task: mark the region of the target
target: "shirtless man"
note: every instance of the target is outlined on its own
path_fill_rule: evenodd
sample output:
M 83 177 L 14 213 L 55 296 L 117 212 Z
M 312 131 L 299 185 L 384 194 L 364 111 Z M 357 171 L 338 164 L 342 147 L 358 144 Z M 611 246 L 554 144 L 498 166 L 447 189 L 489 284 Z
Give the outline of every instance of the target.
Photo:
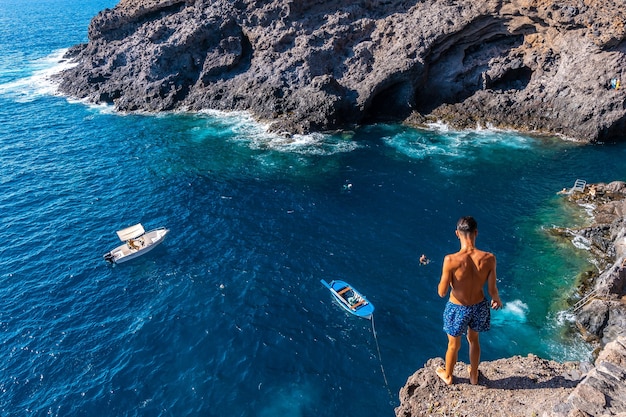
M 458 354 L 461 344 L 461 335 L 467 331 L 467 339 L 469 343 L 470 367 L 469 366 L 470 384 L 478 384 L 478 366 L 480 359 L 479 333 L 490 329 L 490 307 L 499 310 L 502 306 L 496 283 L 496 257 L 491 253 L 480 250 L 475 247 L 475 242 L 477 234 L 477 223 L 473 217 L 467 216 L 459 219 L 455 232 L 460 241 L 460 249 L 457 253 L 447 255 L 444 259 L 441 278 L 438 287 L 438 293 L 441 298 L 445 297 L 451 288 L 450 296 L 444 312 L 444 330 L 448 336 L 448 344 L 445 360 L 445 368 L 439 367 L 436 371 L 437 375 L 448 385 L 453 383 L 453 370 L 458 358 Z M 486 283 L 491 302 L 485 298 L 483 289 Z

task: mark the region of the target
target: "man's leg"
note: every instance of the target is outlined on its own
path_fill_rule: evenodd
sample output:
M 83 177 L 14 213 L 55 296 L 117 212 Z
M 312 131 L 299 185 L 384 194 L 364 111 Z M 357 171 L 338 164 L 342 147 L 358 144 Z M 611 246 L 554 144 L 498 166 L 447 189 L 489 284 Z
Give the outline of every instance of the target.
M 469 343 L 470 369 L 470 383 L 474 385 L 478 384 L 478 367 L 480 359 L 480 353 L 481 353 L 479 341 L 479 333 L 475 331 L 470 328 L 467 334 L 467 339 Z
M 459 336 L 455 337 L 448 334 L 448 345 L 445 357 L 445 369 L 439 367 L 436 371 L 437 375 L 448 385 L 452 384 L 453 380 L 452 376 L 454 368 L 458 358 L 458 353 L 461 346 L 461 337 Z

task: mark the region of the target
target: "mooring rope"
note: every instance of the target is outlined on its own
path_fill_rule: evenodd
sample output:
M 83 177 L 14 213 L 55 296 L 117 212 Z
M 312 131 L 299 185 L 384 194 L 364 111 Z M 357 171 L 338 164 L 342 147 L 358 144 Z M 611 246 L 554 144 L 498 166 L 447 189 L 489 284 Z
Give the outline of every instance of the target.
M 390 389 L 386 375 L 383 365 L 382 358 L 375 328 L 373 315 L 372 314 L 371 320 L 373 333 L 379 358 L 380 366 L 386 387 L 392 401 L 394 400 L 394 398 Z

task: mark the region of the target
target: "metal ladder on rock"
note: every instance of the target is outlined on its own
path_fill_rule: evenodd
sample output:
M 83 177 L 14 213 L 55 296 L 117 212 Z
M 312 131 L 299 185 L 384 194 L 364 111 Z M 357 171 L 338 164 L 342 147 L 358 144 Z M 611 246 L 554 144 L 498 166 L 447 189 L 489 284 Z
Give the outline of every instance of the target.
M 586 186 L 586 182 L 585 180 L 577 179 L 574 184 L 574 185 L 570 190 L 569 192 L 570 194 L 576 191 L 580 192 L 584 192 L 585 186 Z
M 575 313 L 584 307 L 591 299 L 595 297 L 597 293 L 597 289 L 593 290 L 587 294 L 572 306 L 570 309 L 571 312 Z

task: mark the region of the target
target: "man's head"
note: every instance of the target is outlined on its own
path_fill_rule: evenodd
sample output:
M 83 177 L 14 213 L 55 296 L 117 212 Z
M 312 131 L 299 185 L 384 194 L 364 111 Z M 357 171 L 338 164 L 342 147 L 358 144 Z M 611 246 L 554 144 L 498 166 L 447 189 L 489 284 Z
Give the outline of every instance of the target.
M 468 235 L 473 234 L 477 231 L 477 223 L 475 219 L 471 216 L 464 216 L 459 219 L 457 223 L 456 229 L 459 233 Z

